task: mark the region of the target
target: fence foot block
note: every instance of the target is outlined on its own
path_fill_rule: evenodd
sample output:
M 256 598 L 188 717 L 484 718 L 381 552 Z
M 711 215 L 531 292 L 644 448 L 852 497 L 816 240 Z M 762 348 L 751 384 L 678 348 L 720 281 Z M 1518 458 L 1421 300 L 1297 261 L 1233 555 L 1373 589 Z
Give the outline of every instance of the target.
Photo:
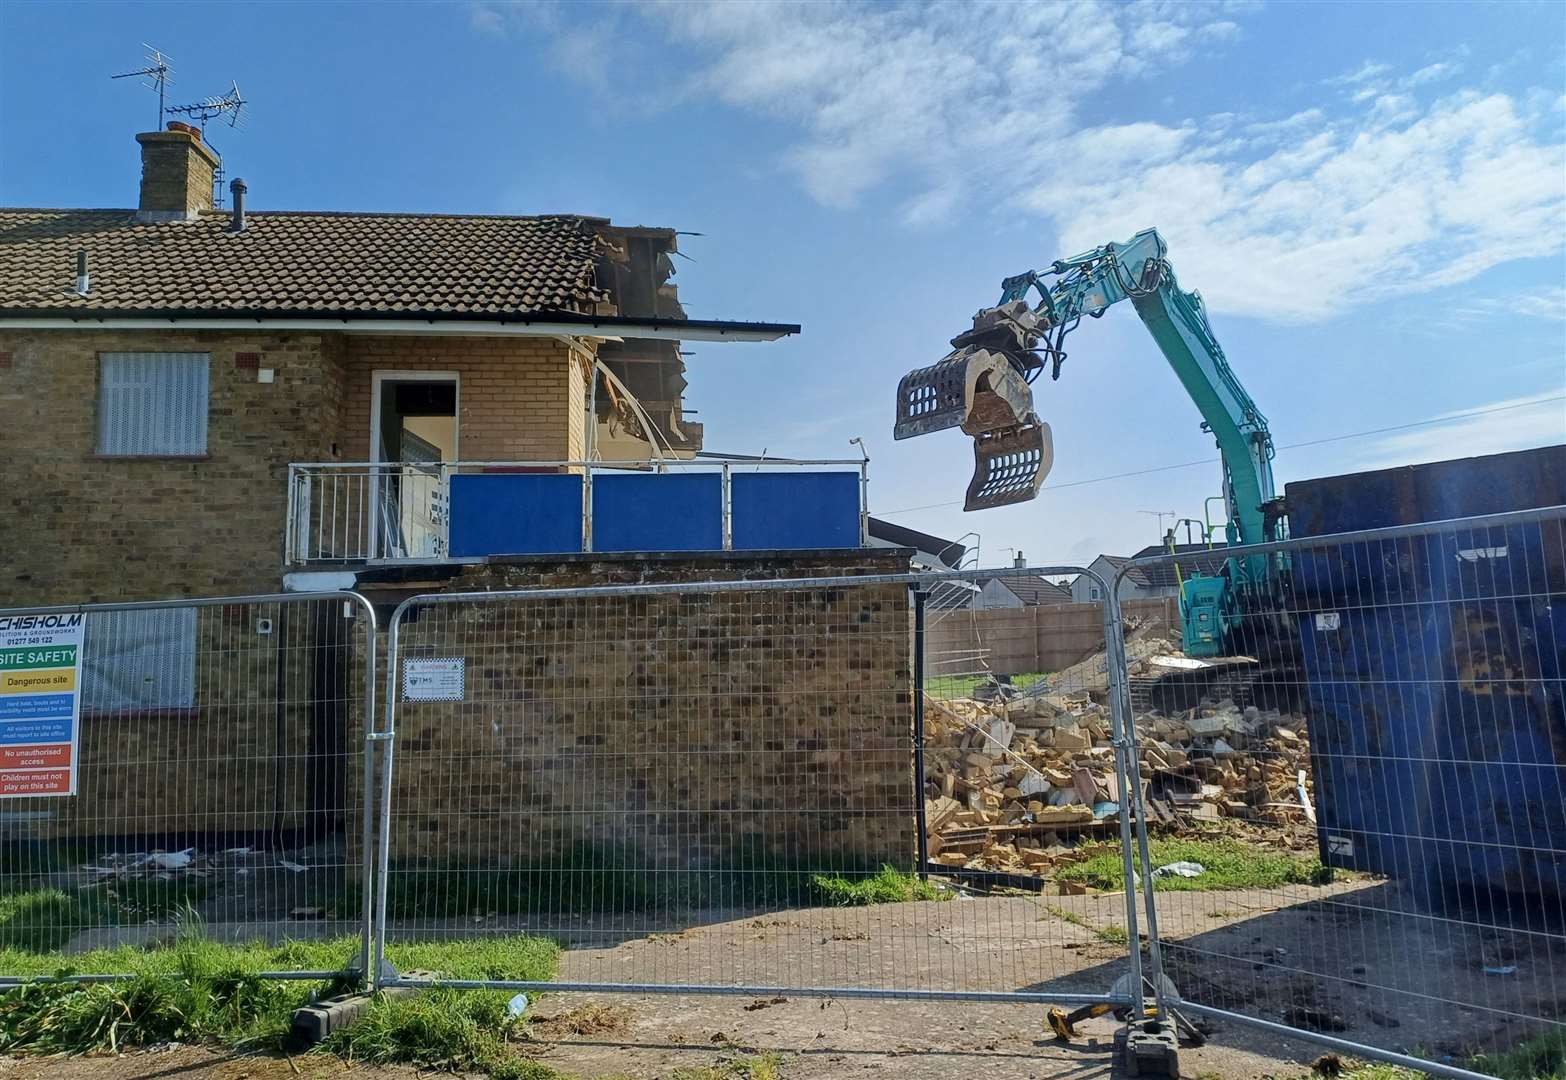
M 1124 1061 L 1126 1074 L 1131 1077 L 1179 1077 L 1177 1038 L 1174 1029 L 1170 1026 L 1154 1022 L 1145 1024 L 1132 1024 L 1127 1027 L 1124 1043 Z
M 301 1048 L 317 1045 L 333 1033 L 350 1027 L 365 1014 L 375 999 L 375 994 L 366 990 L 319 1000 L 296 1010 L 292 1016 L 290 1030 L 291 1042 Z M 423 988 L 413 987 L 391 987 L 380 992 L 387 997 L 403 996 L 421 993 Z M 436 977 L 422 972 L 409 974 L 421 977 Z

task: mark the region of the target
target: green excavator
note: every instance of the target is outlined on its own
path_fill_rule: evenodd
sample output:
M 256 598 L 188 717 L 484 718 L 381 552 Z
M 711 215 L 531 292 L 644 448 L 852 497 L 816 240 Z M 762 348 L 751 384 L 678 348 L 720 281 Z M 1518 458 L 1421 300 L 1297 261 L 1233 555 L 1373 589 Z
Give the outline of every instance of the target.
M 1129 300 L 1201 414 L 1204 430 L 1214 435 L 1222 458 L 1227 543 L 1256 544 L 1286 537 L 1282 502 L 1275 491 L 1271 464 L 1274 448 L 1267 421 L 1232 371 L 1213 332 L 1199 293 L 1180 291 L 1162 236 L 1149 228 L 1123 244 L 1110 244 L 1004 280 L 1001 302 L 974 315 L 972 328 L 952 339 L 952 351 L 936 364 L 910 372 L 899 384 L 894 438 L 903 439 L 956 426 L 974 439 L 975 470 L 966 495 L 965 510 L 980 510 L 1034 499 L 1054 459 L 1050 430 L 1035 411 L 1031 385 L 1045 368 L 1058 380 L 1065 357 L 1065 338 L 1086 318 L 1100 318 L 1115 302 Z M 1229 558 L 1219 573 L 1183 577 L 1181 607 L 1184 652 L 1197 658 L 1242 651 L 1233 640 L 1245 615 L 1279 608 L 1284 564 L 1275 557 Z

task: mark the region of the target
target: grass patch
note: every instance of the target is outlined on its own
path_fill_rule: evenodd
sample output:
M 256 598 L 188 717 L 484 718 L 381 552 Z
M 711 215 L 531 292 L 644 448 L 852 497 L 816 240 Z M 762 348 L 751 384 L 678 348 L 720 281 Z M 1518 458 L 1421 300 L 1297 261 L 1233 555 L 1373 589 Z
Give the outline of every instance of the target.
M 839 906 L 857 906 L 925 900 L 950 900 L 953 894 L 913 874 L 900 871 L 889 865 L 883 865 L 877 873 L 851 876 L 815 874 L 812 878 L 813 887 L 827 903 Z
M 127 947 L 97 951 L 67 958 L 0 949 L 0 971 L 42 977 L 80 972 L 127 973 L 131 979 L 110 984 L 64 984 L 36 983 L 0 994 L 0 1053 L 84 1053 L 123 1050 L 175 1040 L 233 1047 L 282 1045 L 293 1009 L 337 988 L 334 982 L 267 981 L 258 977 L 265 970 L 342 970 L 358 955 L 357 939 L 232 946 L 210 942 L 189 931 L 168 947 L 144 950 Z M 454 978 L 509 978 L 544 981 L 554 977 L 559 949 L 549 941 L 516 936 L 507 938 L 388 945 L 388 955 L 399 967 L 429 969 Z M 490 1018 L 497 996 L 503 1018 L 506 995 L 475 995 L 472 1003 L 453 1013 L 454 1020 Z M 516 1080 L 532 1080 L 528 1073 L 512 1073 Z M 393 1005 L 390 999 L 377 1005 L 376 1012 Z
M 97 920 L 93 905 L 79 896 L 58 888 L 44 888 L 0 894 L 0 955 L 12 951 L 44 953 L 59 949 L 81 928 L 96 924 Z
M 723 859 L 723 870 L 652 870 L 633 850 L 583 849 L 546 865 L 482 870 L 455 868 L 392 868 L 388 879 L 387 910 L 393 920 L 439 920 L 504 915 L 668 912 L 681 910 L 808 907 L 823 904 L 877 903 L 913 899 L 944 899 L 948 894 L 913 877 L 847 853 L 832 860 L 842 867 L 823 873 L 819 861 L 787 862 L 760 851 L 734 850 Z M 351 887 L 327 905 L 334 917 L 357 918 L 363 893 Z
M 1129 940 L 1128 933 L 1124 927 L 1114 924 L 1101 927 L 1094 926 L 1084 915 L 1053 905 L 1049 905 L 1044 909 L 1054 917 L 1088 931 L 1100 940 L 1112 944 L 1126 944 Z
M 953 675 L 949 676 L 926 677 L 924 687 L 926 693 L 938 699 L 947 700 L 958 698 L 971 698 L 978 687 L 990 681 L 989 675 Z M 1020 692 L 1039 682 L 1046 680 L 1050 673 L 1026 673 L 1011 676 L 1010 684 Z
M 1511 1050 L 1496 1054 L 1479 1054 L 1466 1063 L 1466 1067 L 1474 1071 L 1488 1073 L 1509 1080 L 1566 1080 L 1566 1032 L 1554 1032 L 1530 1038 Z
M 1308 859 L 1231 840 L 1155 839 L 1149 843 L 1154 867 L 1178 861 L 1192 861 L 1204 866 L 1205 873 L 1192 879 L 1171 875 L 1154 879 L 1158 891 L 1199 891 L 1252 888 L 1270 888 L 1290 884 L 1321 884 L 1327 880 L 1325 868 L 1314 858 Z M 1118 845 L 1095 845 L 1086 858 L 1059 871 L 1057 878 L 1104 890 L 1118 890 L 1124 885 L 1123 867 Z
M 1088 920 L 1081 914 L 1056 906 L 1048 905 L 1045 910 L 1051 915 L 1061 920 L 1076 926 L 1086 929 L 1090 927 Z
M 1115 924 L 1111 924 L 1106 926 L 1094 928 L 1092 932 L 1099 940 L 1112 944 L 1123 945 L 1129 943 L 1129 934 L 1125 927 Z
M 187 912 L 206 895 L 209 886 L 199 881 L 123 880 L 71 891 L 55 886 L 12 891 L 0 894 L 0 949 L 48 953 L 62 948 L 75 934 L 87 928 L 170 920 Z
M 446 1071 L 480 1071 L 505 1080 L 552 1080 L 562 1075 L 552 1069 L 514 1054 L 508 1043 L 525 1022 L 508 1016 L 509 993 L 461 991 L 436 988 L 413 995 L 379 998 L 355 1026 L 332 1034 L 321 1047 L 348 1060 L 381 1065 L 401 1064 Z

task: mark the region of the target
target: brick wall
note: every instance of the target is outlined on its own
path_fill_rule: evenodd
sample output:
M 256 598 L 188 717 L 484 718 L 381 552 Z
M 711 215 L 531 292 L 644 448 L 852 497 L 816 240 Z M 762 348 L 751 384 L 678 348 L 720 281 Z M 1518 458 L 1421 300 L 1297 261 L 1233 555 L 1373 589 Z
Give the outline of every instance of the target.
M 214 151 L 189 134 L 170 130 L 138 134 L 137 139 L 142 148 L 142 175 L 140 184 L 139 209 L 144 211 L 191 214 L 213 208 L 213 178 L 220 161 Z
M 0 500 L 7 513 L 6 557 L 0 561 L 0 606 L 268 592 L 280 588 L 289 462 L 368 461 L 372 370 L 453 370 L 460 373 L 460 452 L 469 459 L 554 460 L 581 457 L 586 380 L 559 341 L 524 339 L 438 339 L 212 332 L 0 332 L 0 353 L 10 357 L 0 368 L 0 457 L 8 469 Z M 208 454 L 200 460 L 100 458 L 96 453 L 99 352 L 207 352 L 210 356 Z M 256 367 L 273 369 L 275 382 L 258 383 Z
M 0 370 L 0 458 L 7 468 L 0 501 L 6 512 L 4 555 L 0 560 L 0 606 L 233 594 L 277 590 L 286 512 L 287 463 L 324 460 L 336 435 L 328 421 L 333 393 L 321 336 L 182 332 L 0 332 L 0 352 L 11 353 L 11 365 Z M 99 351 L 204 352 L 210 354 L 208 454 L 200 460 L 100 458 L 96 452 Z M 236 366 L 236 355 L 259 353 L 258 366 L 274 369 L 275 383 L 259 383 L 254 368 Z
M 0 810 L 26 810 L 22 820 L 10 821 L 0 812 L 0 841 L 74 838 L 113 845 L 119 839 L 145 846 L 197 846 L 208 851 L 234 843 L 253 844 L 276 833 L 314 839 L 357 824 L 362 783 L 349 788 L 346 776 L 361 769 L 364 725 L 363 623 L 345 617 L 343 602 L 335 598 L 194 607 L 194 695 L 190 701 L 145 700 L 135 709 L 95 697 L 92 688 L 103 684 L 84 679 L 77 795 L 0 804 Z M 89 614 L 88 644 L 94 642 L 94 615 Z
M 344 340 L 343 460 L 369 461 L 373 371 L 453 371 L 459 374 L 458 437 L 460 456 L 466 460 L 562 460 L 582 457 L 581 422 L 585 407 L 585 382 L 569 368 L 567 345 L 551 339 L 513 338 L 436 338 L 351 336 Z
M 574 852 L 650 870 L 725 869 L 760 860 L 774 866 L 908 865 L 913 850 L 909 602 L 905 586 L 845 586 L 802 590 L 683 593 L 652 598 L 608 594 L 567 600 L 512 599 L 425 607 L 403 629 L 402 657 L 463 658 L 467 669 L 465 701 L 399 703 L 391 860 L 401 867 L 542 866 Z M 844 575 L 906 571 L 906 553 L 883 550 L 835 555 L 637 559 L 516 560 L 472 569 L 446 586 L 447 591 Z

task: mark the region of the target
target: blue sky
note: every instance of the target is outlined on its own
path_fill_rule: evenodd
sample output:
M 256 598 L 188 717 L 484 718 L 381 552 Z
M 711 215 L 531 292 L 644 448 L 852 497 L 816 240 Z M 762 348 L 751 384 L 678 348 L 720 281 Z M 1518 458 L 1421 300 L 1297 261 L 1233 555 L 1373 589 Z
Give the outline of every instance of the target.
M 975 309 L 995 302 L 1002 277 L 1154 225 L 1165 234 L 1182 286 L 1202 291 L 1230 361 L 1274 427 L 1280 481 L 1566 440 L 1566 8 L 1557 3 L 776 5 L 768 4 L 32 4 L 0 5 L 0 204 L 132 206 L 138 170 L 133 133 L 152 126 L 155 98 L 107 75 L 135 65 L 146 40 L 175 58 L 174 102 L 241 86 L 254 107 L 247 129 L 212 134 L 256 208 L 595 214 L 688 230 L 677 281 L 691 315 L 800 321 L 804 334 L 774 346 L 691 345 L 689 406 L 700 410 L 710 449 L 812 456 L 849 454 L 848 438 L 863 435 L 872 453 L 872 508 L 906 524 L 948 535 L 979 531 L 986 560 L 1082 561 L 1155 541 L 1157 510 L 1195 517 L 1217 486 L 1216 464 L 1143 472 L 1215 456 L 1193 409 L 1130 309 L 1074 333 L 1062 380 L 1035 386 L 1037 407 L 1053 427 L 1056 465 L 1035 503 L 968 516 L 959 511 L 972 451 L 956 430 L 896 444 L 889 437 L 898 377 L 941 356 Z M 1440 422 L 1329 443 L 1319 440 L 1441 418 Z

